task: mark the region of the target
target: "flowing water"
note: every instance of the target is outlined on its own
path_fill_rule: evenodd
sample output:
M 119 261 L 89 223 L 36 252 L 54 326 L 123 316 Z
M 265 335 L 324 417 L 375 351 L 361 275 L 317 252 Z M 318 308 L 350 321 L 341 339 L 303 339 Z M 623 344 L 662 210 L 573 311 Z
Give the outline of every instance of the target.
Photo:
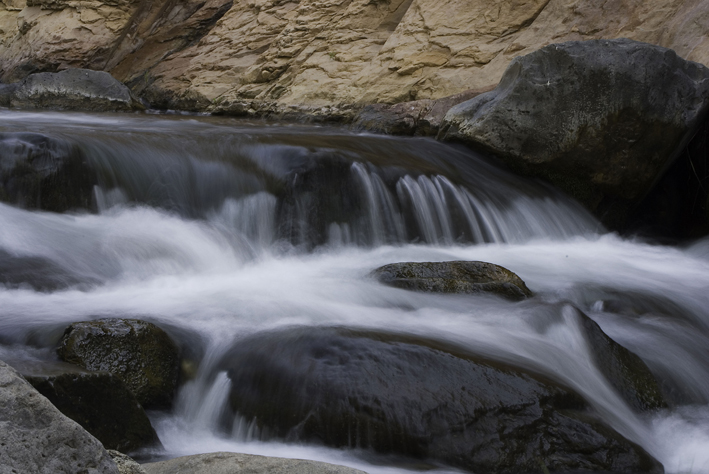
M 709 473 L 709 239 L 684 247 L 658 246 L 611 234 L 575 203 L 542 185 L 511 176 L 473 153 L 425 139 L 383 137 L 321 127 L 267 125 L 212 118 L 175 116 L 26 113 L 0 111 L 0 132 L 5 132 L 0 164 L 7 167 L 13 153 L 39 146 L 20 132 L 41 133 L 53 140 L 46 153 L 79 152 L 98 174 L 88 211 L 56 214 L 0 204 L 0 264 L 20 272 L 0 286 L 0 359 L 41 359 L 54 357 L 52 348 L 69 322 L 106 317 L 139 317 L 168 329 L 198 366 L 195 377 L 181 388 L 172 411 L 150 413 L 165 450 L 146 454 L 155 458 L 221 450 L 320 460 L 357 467 L 374 474 L 421 469 L 406 460 L 376 457 L 365 449 L 338 450 L 275 439 L 250 420 L 230 415 L 226 407 L 230 380 L 215 368 L 220 356 L 239 340 L 260 331 L 291 326 L 346 326 L 433 337 L 471 348 L 474 352 L 543 373 L 579 391 L 609 425 L 650 452 L 672 473 Z M 367 276 L 373 269 L 395 261 L 480 260 L 499 264 L 517 273 L 537 296 L 517 304 L 486 296 L 449 296 L 413 293 L 380 285 Z M 607 334 L 642 357 L 673 397 L 671 409 L 640 415 L 626 405 L 594 365 L 576 313 L 579 309 L 596 321 Z M 556 322 L 542 329 L 533 322 L 550 314 Z

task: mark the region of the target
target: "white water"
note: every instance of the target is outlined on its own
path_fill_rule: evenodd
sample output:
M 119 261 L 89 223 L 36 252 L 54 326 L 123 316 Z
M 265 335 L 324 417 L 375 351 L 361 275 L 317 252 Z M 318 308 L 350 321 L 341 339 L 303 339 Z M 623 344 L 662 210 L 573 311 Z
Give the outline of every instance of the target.
M 264 191 L 228 199 L 201 218 L 187 217 L 174 212 L 125 203 L 125 197 L 105 199 L 102 213 L 61 215 L 23 210 L 0 203 L 0 249 L 14 256 L 43 256 L 87 283 L 54 292 L 38 292 L 27 286 L 0 288 L 0 357 L 45 357 L 67 323 L 102 317 L 138 317 L 155 322 L 204 350 L 197 378 L 182 388 L 172 413 L 152 415 L 167 457 L 220 450 L 321 460 L 356 467 L 375 474 L 408 471 L 407 465 L 386 466 L 387 459 L 371 464 L 371 454 L 272 441 L 244 420 L 235 420 L 230 434 L 218 430 L 229 382 L 226 376 L 212 373 L 210 365 L 238 339 L 263 330 L 296 325 L 374 328 L 444 339 L 499 359 L 544 372 L 581 392 L 608 424 L 652 453 L 670 473 L 709 473 L 709 239 L 686 249 L 652 245 L 588 231 L 588 226 L 549 219 L 564 212 L 565 204 L 549 198 L 549 207 L 538 207 L 539 199 L 522 196 L 486 215 L 493 203 L 475 204 L 474 190 L 457 188 L 446 194 L 447 178 L 403 178 L 395 191 L 421 203 L 414 207 L 422 220 L 438 219 L 421 228 L 433 233 L 422 240 L 430 244 L 390 243 L 392 233 L 404 236 L 404 226 L 385 203 L 395 198 L 363 167 L 356 170 L 368 201 L 376 204 L 365 215 L 370 246 L 353 246 L 355 231 L 339 224 L 330 228 L 331 241 L 308 252 L 276 237 L 274 196 Z M 418 294 L 380 285 L 367 276 L 373 269 L 394 261 L 482 260 L 502 265 L 517 273 L 538 296 L 525 302 L 511 303 L 491 297 Z M 666 374 L 685 397 L 684 405 L 647 416 L 636 415 L 619 397 L 592 364 L 574 306 L 594 318 L 609 335 L 644 358 L 654 372 Z M 477 245 L 457 243 L 449 230 L 454 219 L 445 196 L 465 201 L 478 220 L 466 221 L 472 232 L 496 228 L 499 237 Z M 633 307 L 654 298 L 659 302 L 635 314 L 606 311 L 614 301 Z M 117 119 L 101 118 L 115 128 Z M 29 348 L 28 341 L 48 349 Z M 587 216 L 575 216 L 583 224 Z

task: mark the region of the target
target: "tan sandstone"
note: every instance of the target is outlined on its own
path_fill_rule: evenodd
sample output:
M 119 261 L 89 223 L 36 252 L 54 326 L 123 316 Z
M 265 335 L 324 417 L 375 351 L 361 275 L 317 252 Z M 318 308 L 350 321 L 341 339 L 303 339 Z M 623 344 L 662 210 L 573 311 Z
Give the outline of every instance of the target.
M 624 37 L 672 48 L 682 57 L 709 65 L 709 0 L 232 0 L 134 0 L 0 0 L 0 77 L 5 81 L 17 80 L 33 70 L 55 70 L 73 66 L 107 70 L 159 106 L 199 109 L 227 109 L 237 103 L 245 110 L 259 102 L 283 106 L 304 105 L 314 107 L 348 104 L 393 103 L 423 99 L 436 99 L 472 89 L 487 89 L 497 83 L 511 59 L 551 43 L 575 40 Z

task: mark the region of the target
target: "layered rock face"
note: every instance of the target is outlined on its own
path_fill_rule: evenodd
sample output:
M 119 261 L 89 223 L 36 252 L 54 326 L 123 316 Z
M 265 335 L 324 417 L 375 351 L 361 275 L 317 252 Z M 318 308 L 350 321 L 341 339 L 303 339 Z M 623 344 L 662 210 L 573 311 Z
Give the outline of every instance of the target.
M 30 73 L 80 67 L 108 71 L 156 104 L 170 108 L 213 109 L 239 114 L 264 104 L 323 106 L 358 103 L 394 103 L 417 99 L 436 99 L 472 89 L 484 89 L 496 85 L 511 60 L 551 43 L 573 40 L 625 37 L 674 49 L 683 58 L 709 64 L 709 39 L 703 34 L 709 27 L 709 0 L 653 2 L 618 0 L 599 5 L 591 0 L 470 1 L 450 0 L 332 1 L 312 0 L 288 1 L 257 0 L 157 1 L 126 0 L 77 2 L 69 0 L 1 0 L 0 11 L 0 77 L 5 83 L 20 80 Z

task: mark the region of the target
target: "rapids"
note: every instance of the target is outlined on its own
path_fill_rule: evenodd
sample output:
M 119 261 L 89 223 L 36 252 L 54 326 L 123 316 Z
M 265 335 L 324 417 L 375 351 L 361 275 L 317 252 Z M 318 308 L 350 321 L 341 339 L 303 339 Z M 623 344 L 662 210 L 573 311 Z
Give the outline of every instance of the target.
M 101 115 L 0 112 L 0 132 L 40 133 L 79 148 L 98 175 L 90 210 L 58 214 L 0 204 L 0 259 L 21 267 L 24 281 L 0 284 L 0 359 L 53 359 L 53 346 L 68 323 L 102 317 L 136 317 L 157 323 L 175 337 L 199 366 L 195 378 L 181 387 L 173 411 L 149 413 L 165 449 L 141 454 L 145 460 L 220 450 L 319 460 L 356 467 L 371 473 L 407 472 L 423 469 L 454 472 L 443 466 L 375 455 L 364 449 L 339 450 L 272 439 L 247 419 L 224 420 L 230 380 L 215 368 L 220 356 L 240 339 L 263 330 L 293 326 L 347 326 L 434 337 L 470 348 L 480 354 L 546 374 L 580 392 L 608 424 L 655 456 L 669 473 L 709 473 L 709 239 L 685 247 L 655 245 L 609 233 L 577 204 L 546 186 L 509 175 L 473 153 L 428 139 L 383 137 L 327 127 L 274 125 L 192 116 Z M 480 260 L 499 264 L 517 273 L 537 297 L 514 304 L 488 296 L 418 294 L 380 285 L 367 276 L 373 269 L 396 261 Z M 633 413 L 593 364 L 582 331 L 573 318 L 574 307 L 586 312 L 611 337 L 642 357 L 673 397 L 671 408 L 648 415 Z M 548 313 L 558 321 L 542 330 L 532 322 Z M 34 282 L 48 278 L 53 285 L 39 288 Z M 0 155 L 0 166 L 6 166 L 7 156 Z

